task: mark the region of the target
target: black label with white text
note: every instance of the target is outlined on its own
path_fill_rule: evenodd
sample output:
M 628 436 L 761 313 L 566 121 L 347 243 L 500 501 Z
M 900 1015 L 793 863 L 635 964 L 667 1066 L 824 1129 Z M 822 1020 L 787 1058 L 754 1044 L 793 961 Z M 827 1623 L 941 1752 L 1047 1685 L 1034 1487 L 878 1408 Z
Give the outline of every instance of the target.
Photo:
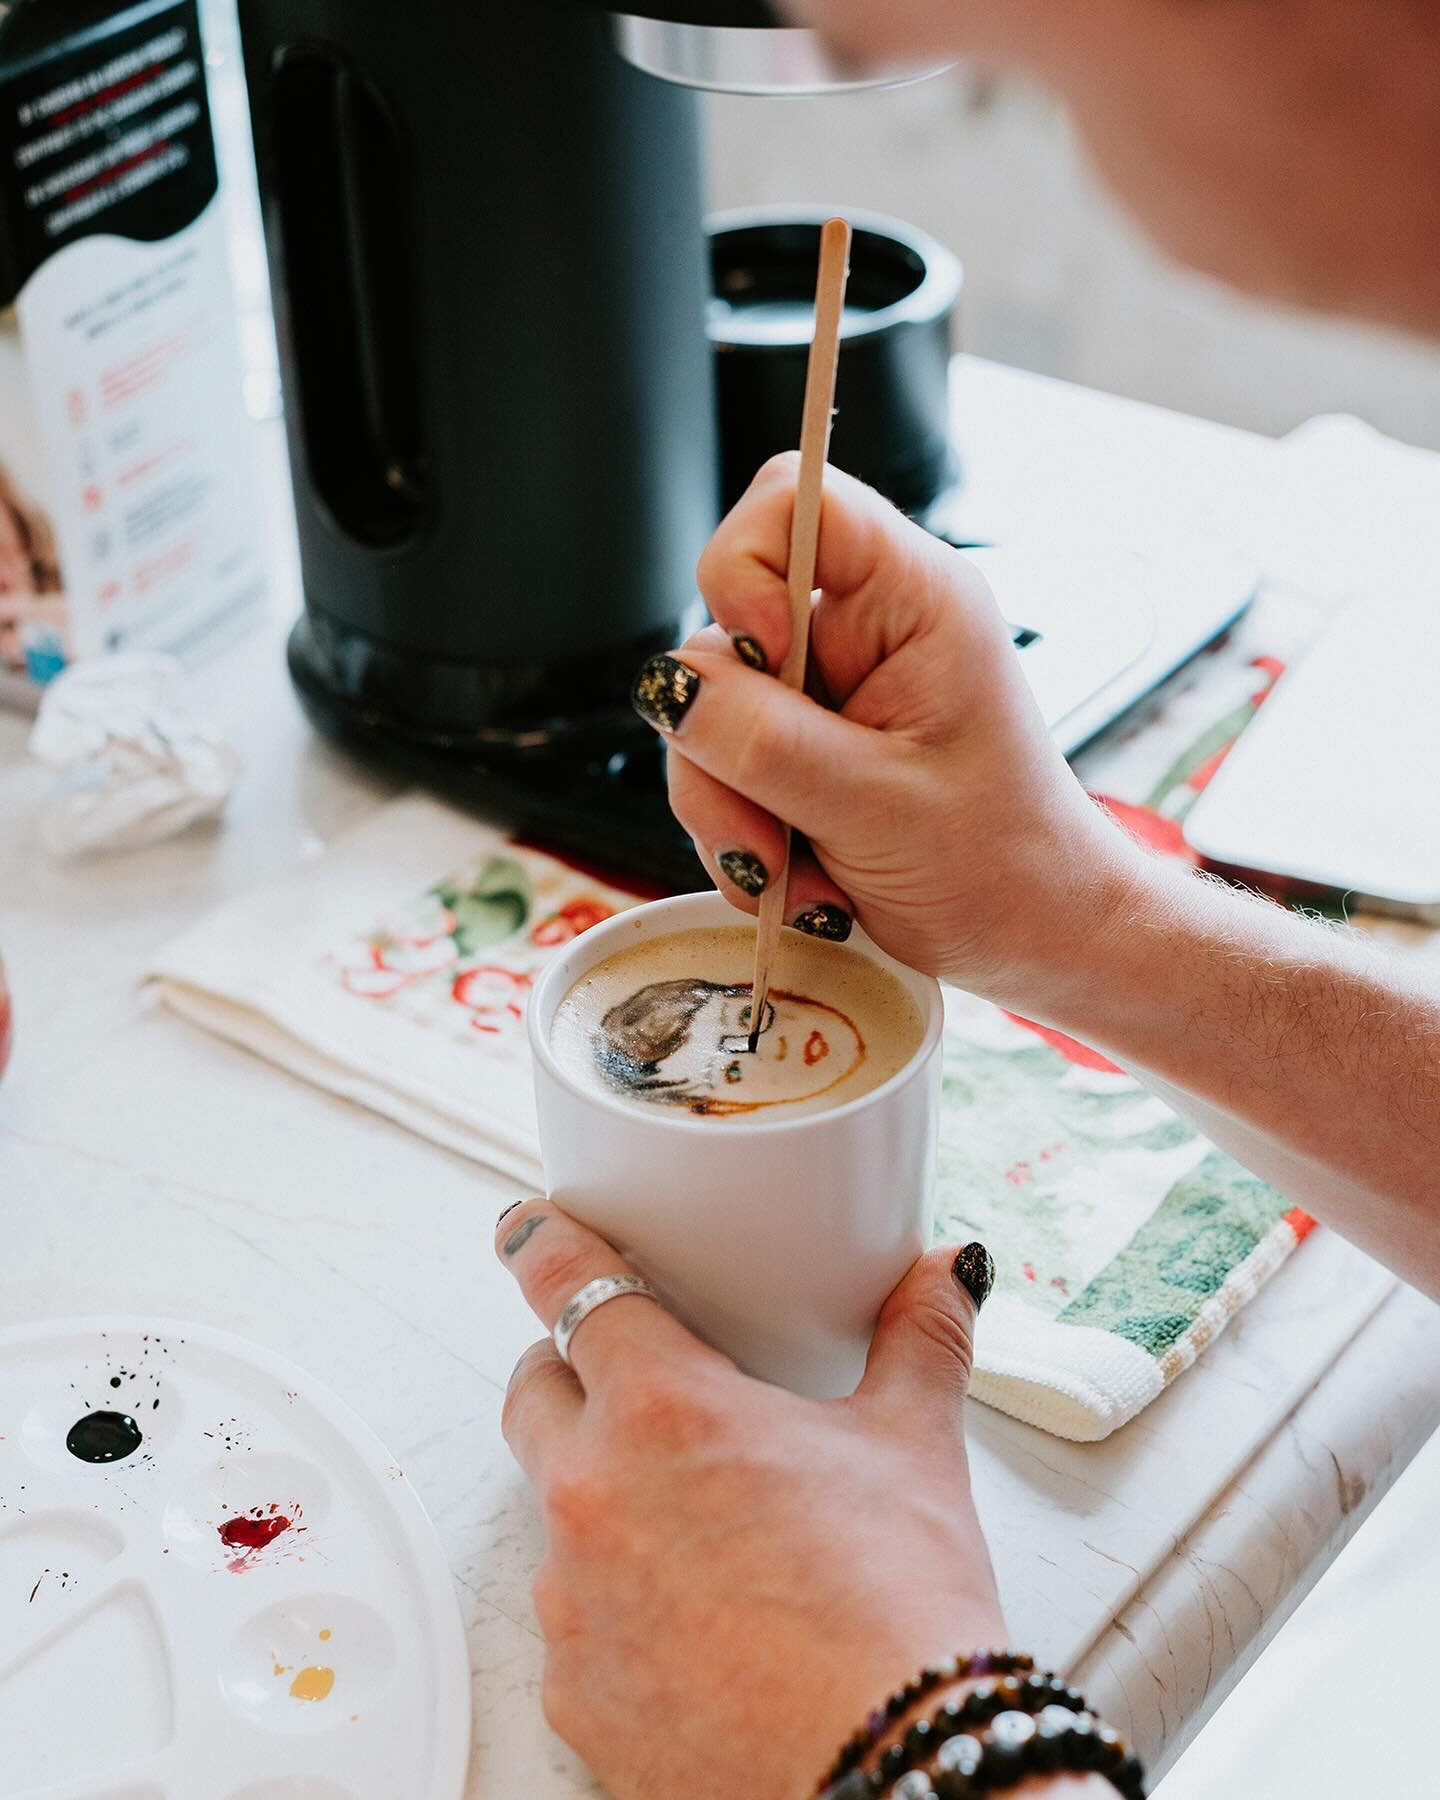
M 106 233 L 152 242 L 172 236 L 198 217 L 217 190 L 217 173 L 198 20 L 193 0 L 169 6 L 136 6 L 133 19 L 7 69 L 0 37 L 0 308 L 12 301 L 31 276 L 56 252 L 86 235 Z

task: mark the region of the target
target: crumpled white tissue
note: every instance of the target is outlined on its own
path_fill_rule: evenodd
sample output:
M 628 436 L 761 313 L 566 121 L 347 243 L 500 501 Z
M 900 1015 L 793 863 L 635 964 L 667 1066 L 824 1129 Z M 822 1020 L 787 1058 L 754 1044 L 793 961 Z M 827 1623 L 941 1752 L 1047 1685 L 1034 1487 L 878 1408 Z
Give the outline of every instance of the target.
M 134 848 L 169 837 L 222 808 L 241 770 L 240 755 L 215 729 L 191 716 L 180 697 L 183 671 L 174 657 L 136 651 L 81 661 L 62 671 L 45 689 L 29 744 L 33 756 L 65 775 L 62 792 L 41 823 L 46 848 L 61 856 L 102 849 Z

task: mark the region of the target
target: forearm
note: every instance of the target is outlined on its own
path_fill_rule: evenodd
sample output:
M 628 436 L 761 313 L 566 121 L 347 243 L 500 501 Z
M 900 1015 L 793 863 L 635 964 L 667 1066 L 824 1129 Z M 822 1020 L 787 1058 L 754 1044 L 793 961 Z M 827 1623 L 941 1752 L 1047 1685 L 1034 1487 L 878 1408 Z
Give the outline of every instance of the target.
M 1349 931 L 1326 926 L 1148 858 L 1136 877 L 1127 878 L 1104 931 L 1067 982 L 1040 996 L 1044 1021 L 1093 1045 L 1140 1075 L 1254 1171 L 1432 1294 L 1440 1293 L 1440 984 L 1419 967 Z

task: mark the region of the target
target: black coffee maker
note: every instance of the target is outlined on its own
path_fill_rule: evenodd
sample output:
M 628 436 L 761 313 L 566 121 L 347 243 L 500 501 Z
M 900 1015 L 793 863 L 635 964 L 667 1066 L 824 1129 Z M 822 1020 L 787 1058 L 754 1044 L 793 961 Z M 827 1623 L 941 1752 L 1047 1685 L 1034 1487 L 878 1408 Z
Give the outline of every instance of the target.
M 812 34 L 783 27 L 758 0 L 631 0 L 623 17 L 571 0 L 460 5 L 434 0 L 239 0 L 284 382 L 306 609 L 290 640 L 290 670 L 313 722 L 353 746 L 400 762 L 503 822 L 593 860 L 693 886 L 698 867 L 665 808 L 660 750 L 628 709 L 629 680 L 644 657 L 683 636 L 696 612 L 694 565 L 719 512 L 711 359 L 705 332 L 707 280 L 696 85 L 771 93 L 832 83 Z

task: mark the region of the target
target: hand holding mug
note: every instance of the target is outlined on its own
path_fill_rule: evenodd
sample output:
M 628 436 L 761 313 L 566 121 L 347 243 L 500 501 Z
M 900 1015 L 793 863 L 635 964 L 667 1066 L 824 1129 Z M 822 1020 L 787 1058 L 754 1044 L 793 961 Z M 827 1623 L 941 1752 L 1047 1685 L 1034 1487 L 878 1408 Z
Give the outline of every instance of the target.
M 973 1506 L 961 1423 L 976 1310 L 988 1287 L 990 1261 L 980 1246 L 931 1252 L 917 1264 L 884 1306 L 860 1389 L 843 1401 L 811 1401 L 747 1377 L 648 1298 L 631 1294 L 597 1307 L 574 1332 L 567 1365 L 548 1338 L 520 1359 L 505 1400 L 504 1434 L 537 1489 L 548 1547 L 535 1584 L 535 1606 L 546 1641 L 545 1716 L 618 1800 L 730 1800 L 737 1794 L 781 1800 L 812 1792 L 832 1756 L 874 1704 L 928 1661 L 1005 1638 L 987 1551 Z M 598 1277 L 630 1272 L 614 1250 L 547 1201 L 529 1201 L 501 1217 L 496 1248 L 543 1324 L 551 1328 L 572 1296 Z

